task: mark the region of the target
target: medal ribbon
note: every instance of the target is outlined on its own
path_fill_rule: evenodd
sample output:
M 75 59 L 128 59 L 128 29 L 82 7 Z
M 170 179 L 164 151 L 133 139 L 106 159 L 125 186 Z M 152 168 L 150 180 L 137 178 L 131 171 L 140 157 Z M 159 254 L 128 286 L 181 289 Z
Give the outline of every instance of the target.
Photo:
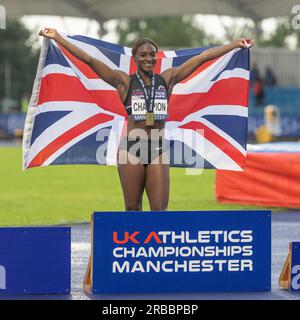
M 146 88 L 144 81 L 138 72 L 137 71 L 136 75 L 138 79 L 142 90 L 144 95 L 146 106 L 147 112 L 153 112 L 154 107 L 155 93 L 155 88 L 156 78 L 154 73 L 152 73 L 151 81 L 150 96 L 149 95 Z

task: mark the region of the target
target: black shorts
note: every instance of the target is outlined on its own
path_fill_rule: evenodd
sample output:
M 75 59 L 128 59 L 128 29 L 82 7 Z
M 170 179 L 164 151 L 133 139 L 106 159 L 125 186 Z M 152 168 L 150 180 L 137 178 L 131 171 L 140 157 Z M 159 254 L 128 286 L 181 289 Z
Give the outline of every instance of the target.
M 139 159 L 142 164 L 147 165 L 154 161 L 154 160 L 166 150 L 165 141 L 161 138 L 157 140 L 145 139 L 132 140 L 128 140 L 128 137 L 126 137 L 121 140 L 119 147 L 119 150 L 125 150 L 134 156 Z

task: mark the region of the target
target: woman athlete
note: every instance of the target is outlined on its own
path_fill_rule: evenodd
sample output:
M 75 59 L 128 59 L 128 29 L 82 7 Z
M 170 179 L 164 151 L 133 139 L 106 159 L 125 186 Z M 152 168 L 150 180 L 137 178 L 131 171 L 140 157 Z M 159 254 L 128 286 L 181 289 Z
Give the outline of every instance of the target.
M 158 47 L 151 39 L 139 39 L 134 42 L 132 52 L 138 71 L 135 75 L 129 76 L 120 70 L 113 70 L 102 62 L 88 54 L 64 38 L 54 28 L 46 28 L 40 31 L 39 35 L 55 40 L 73 55 L 90 66 L 98 76 L 116 89 L 128 115 L 127 133 L 120 143 L 118 154 L 118 170 L 124 197 L 126 211 L 142 211 L 142 193 L 146 190 L 152 212 L 156 210 L 162 211 L 167 210 L 169 195 L 169 168 L 166 149 L 164 148 L 163 141 L 166 114 L 158 112 L 158 101 L 162 104 L 166 104 L 174 86 L 186 78 L 203 63 L 221 56 L 236 48 L 250 48 L 255 42 L 251 39 L 239 39 L 220 47 L 211 48 L 198 55 L 191 58 L 180 66 L 167 69 L 160 74 L 154 74 L 153 69 L 156 63 Z M 135 148 L 138 143 L 139 147 Z

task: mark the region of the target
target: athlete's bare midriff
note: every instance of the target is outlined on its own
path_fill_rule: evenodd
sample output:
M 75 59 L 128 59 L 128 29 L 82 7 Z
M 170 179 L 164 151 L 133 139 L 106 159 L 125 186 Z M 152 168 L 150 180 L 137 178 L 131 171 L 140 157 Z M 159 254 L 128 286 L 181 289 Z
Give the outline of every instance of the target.
M 143 134 L 144 135 L 143 139 L 157 139 L 164 134 L 165 122 L 164 120 L 158 120 L 154 121 L 154 126 L 148 127 L 145 120 L 141 121 L 136 121 L 132 119 L 128 118 L 127 129 L 127 136 L 130 138 L 135 139 L 137 135 Z M 134 130 L 136 129 L 141 129 L 139 130 Z

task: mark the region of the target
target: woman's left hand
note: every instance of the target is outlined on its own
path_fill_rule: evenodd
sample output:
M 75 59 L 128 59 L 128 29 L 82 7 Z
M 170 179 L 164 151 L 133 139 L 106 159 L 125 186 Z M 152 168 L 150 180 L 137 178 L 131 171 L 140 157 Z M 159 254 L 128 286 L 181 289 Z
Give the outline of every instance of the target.
M 253 39 L 247 38 L 240 38 L 242 39 L 238 39 L 233 42 L 235 42 L 237 47 L 244 48 L 250 48 L 254 45 L 255 41 Z

